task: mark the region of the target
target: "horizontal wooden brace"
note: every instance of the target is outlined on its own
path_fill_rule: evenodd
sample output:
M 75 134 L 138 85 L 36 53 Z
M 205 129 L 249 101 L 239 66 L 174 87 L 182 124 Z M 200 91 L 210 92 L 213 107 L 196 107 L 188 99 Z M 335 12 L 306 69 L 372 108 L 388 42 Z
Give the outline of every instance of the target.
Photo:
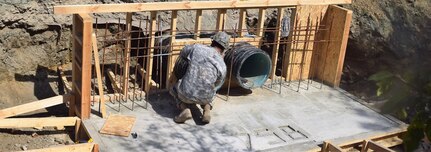
M 96 144 L 92 143 L 84 143 L 82 144 L 69 145 L 63 146 L 59 146 L 47 148 L 42 149 L 28 150 L 30 152 L 92 152 L 97 151 L 95 148 Z
M 69 126 L 75 126 L 76 122 L 80 118 L 76 117 L 48 117 L 46 118 L 15 118 L 1 119 L 0 122 L 0 128 L 32 128 L 51 127 L 55 127 L 62 126 L 60 127 Z
M 173 2 L 163 2 L 141 3 L 114 4 L 102 4 L 80 5 L 68 5 L 54 6 L 54 14 L 67 14 L 90 13 L 99 13 L 122 12 L 130 12 L 153 11 L 167 11 L 176 10 L 211 9 L 228 9 L 251 8 L 276 7 L 282 7 L 304 5 L 321 5 L 344 4 L 351 4 L 353 0 L 232 0 L 230 1 L 195 1 Z

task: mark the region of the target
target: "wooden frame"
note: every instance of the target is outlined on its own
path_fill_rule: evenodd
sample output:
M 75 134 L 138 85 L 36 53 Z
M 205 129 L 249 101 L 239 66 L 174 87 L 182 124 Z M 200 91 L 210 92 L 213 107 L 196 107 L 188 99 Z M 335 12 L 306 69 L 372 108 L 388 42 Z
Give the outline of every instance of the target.
M 19 128 L 36 128 L 51 127 L 55 127 L 58 129 L 64 129 L 64 127 L 75 127 L 74 136 L 75 134 L 75 142 L 79 142 L 80 139 L 86 136 L 85 140 L 92 139 L 88 133 L 85 128 L 81 123 L 81 119 L 77 117 L 48 117 L 44 118 L 18 118 L 0 119 L 0 129 L 6 128 L 10 128 L 14 129 Z M 98 152 L 98 145 L 94 143 L 86 143 L 82 144 L 79 144 L 53 147 L 42 149 L 28 150 L 34 152 L 55 152 L 59 151 L 66 152 Z
M 130 32 L 132 28 L 132 12 L 137 12 L 141 11 L 150 12 L 149 40 L 145 68 L 145 72 L 139 72 L 144 75 L 144 92 L 148 95 L 152 86 L 151 82 L 152 75 L 155 39 L 157 15 L 158 11 L 172 11 L 171 26 L 171 51 L 168 58 L 167 73 L 166 84 L 170 86 L 169 82 L 176 58 L 184 45 L 200 43 L 203 44 L 210 44 L 211 40 L 207 38 L 200 38 L 200 32 L 202 21 L 202 14 L 203 10 L 218 10 L 216 27 L 216 31 L 224 31 L 224 29 L 228 9 L 240 9 L 239 37 L 231 40 L 237 42 L 244 41 L 252 42 L 252 45 L 259 47 L 263 44 L 264 28 L 265 21 L 268 8 L 278 8 L 278 16 L 277 29 L 280 29 L 284 12 L 283 8 L 294 6 L 298 8 L 312 7 L 326 7 L 333 4 L 350 4 L 352 0 L 268 0 L 264 1 L 252 0 L 232 0 L 230 1 L 204 1 L 137 3 L 117 4 L 68 5 L 58 6 L 54 7 L 54 14 L 73 14 L 73 65 L 72 88 L 72 99 L 70 103 L 70 115 L 77 115 L 83 119 L 88 119 L 90 114 L 91 68 L 91 48 L 92 18 L 88 13 L 121 12 L 126 13 L 126 32 Z M 294 80 L 305 78 L 315 77 L 334 86 L 338 86 L 340 79 L 343 62 L 348 35 L 348 28 L 350 24 L 351 16 L 351 12 L 344 10 L 337 6 L 331 6 L 324 20 L 326 24 L 337 30 L 331 31 L 326 31 L 316 34 L 316 38 L 327 38 L 327 36 L 336 38 L 336 42 L 332 42 L 327 45 L 329 49 L 325 49 L 324 45 L 310 45 L 310 49 L 315 51 L 319 49 L 319 55 L 309 54 L 302 53 L 301 61 L 308 62 L 300 67 L 293 67 L 293 70 L 297 69 L 301 69 L 299 78 L 294 78 Z M 195 36 L 191 39 L 183 39 L 177 40 L 175 36 L 177 32 L 177 20 L 178 10 L 196 10 Z M 256 37 L 252 38 L 244 37 L 246 32 L 243 31 L 246 27 L 245 21 L 247 9 L 259 9 L 259 14 Z M 129 73 L 131 41 L 131 35 L 128 33 L 125 45 L 125 59 L 123 74 L 124 77 L 128 77 Z M 276 43 L 272 52 L 272 66 L 270 78 L 275 78 L 276 66 L 278 58 L 278 51 L 280 44 Z M 114 83 L 114 88 L 127 98 L 128 92 L 128 78 L 124 78 L 124 82 Z M 301 11 L 299 19 L 315 11 L 320 15 L 322 10 L 309 9 L 308 11 Z M 277 30 L 275 36 L 275 41 L 280 42 L 281 31 Z M 322 54 L 334 54 L 334 51 L 338 56 L 322 57 Z M 283 70 L 283 76 L 293 75 L 295 73 L 289 73 Z M 330 67 L 327 71 L 321 70 L 324 67 Z M 338 20 L 330 24 L 331 19 Z M 309 71 L 316 71 L 316 75 Z M 326 17 L 329 13 L 332 17 Z M 321 59 L 331 58 L 327 60 Z M 327 73 L 331 73 L 329 77 Z M 302 66 L 305 66 L 304 71 Z
M 91 13 L 101 13 L 124 12 L 156 11 L 186 10 L 209 9 L 228 9 L 251 8 L 280 7 L 294 6 L 303 5 L 322 5 L 345 4 L 351 4 L 353 0 L 324 0 L 326 1 L 319 0 L 264 0 L 266 1 L 258 0 L 252 0 L 244 1 L 233 0 L 229 1 L 195 1 L 173 2 L 165 2 L 143 3 L 136 3 L 114 4 L 104 4 L 82 5 L 72 5 L 54 6 L 54 14 L 68 14 Z

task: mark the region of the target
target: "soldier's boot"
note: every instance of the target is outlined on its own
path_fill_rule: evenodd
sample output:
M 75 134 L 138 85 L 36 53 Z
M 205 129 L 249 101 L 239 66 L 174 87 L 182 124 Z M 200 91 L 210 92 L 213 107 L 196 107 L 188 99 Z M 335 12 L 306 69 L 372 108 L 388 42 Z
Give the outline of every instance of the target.
M 211 106 L 208 104 L 207 104 L 203 106 L 203 113 L 202 122 L 207 123 L 209 123 L 211 119 L 211 113 L 210 115 Z
M 179 106 L 180 110 L 181 108 L 181 113 L 179 115 L 174 118 L 174 122 L 179 123 L 183 123 L 188 120 L 192 118 L 191 110 L 188 108 L 186 104 L 182 103 Z

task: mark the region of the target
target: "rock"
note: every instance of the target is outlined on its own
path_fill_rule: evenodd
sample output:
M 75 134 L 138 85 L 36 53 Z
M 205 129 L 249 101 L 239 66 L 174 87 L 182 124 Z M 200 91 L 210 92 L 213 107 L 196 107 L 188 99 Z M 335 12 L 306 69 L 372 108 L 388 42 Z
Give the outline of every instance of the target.
M 33 137 L 37 137 L 39 135 L 35 132 L 30 135 Z
M 28 149 L 26 145 L 22 145 L 24 146 L 21 146 L 21 148 L 23 151 L 27 151 Z
M 60 144 L 64 144 L 66 142 L 64 140 L 59 138 L 55 138 L 54 141 Z

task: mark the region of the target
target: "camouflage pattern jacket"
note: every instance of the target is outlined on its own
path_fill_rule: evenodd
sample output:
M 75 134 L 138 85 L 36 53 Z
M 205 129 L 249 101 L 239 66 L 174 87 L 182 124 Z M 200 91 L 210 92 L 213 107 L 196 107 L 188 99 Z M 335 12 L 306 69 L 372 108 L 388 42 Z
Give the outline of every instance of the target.
M 204 105 L 205 104 L 211 104 L 215 96 L 217 90 L 220 88 L 224 81 L 226 74 L 226 66 L 222 57 L 214 48 L 204 45 L 198 44 L 193 45 L 188 45 L 183 48 L 180 54 L 180 58 L 186 62 L 187 62 L 187 69 L 184 74 L 177 83 L 177 85 L 175 85 L 178 95 L 187 98 L 188 101 L 182 101 L 190 104 L 191 103 Z

